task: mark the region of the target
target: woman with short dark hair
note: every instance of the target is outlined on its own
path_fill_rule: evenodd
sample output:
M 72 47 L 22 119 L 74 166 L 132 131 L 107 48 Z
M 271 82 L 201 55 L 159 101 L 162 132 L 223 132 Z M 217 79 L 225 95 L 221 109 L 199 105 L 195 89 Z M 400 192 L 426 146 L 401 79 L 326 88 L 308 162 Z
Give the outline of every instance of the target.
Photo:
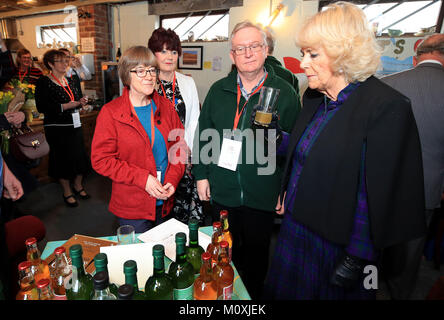
M 79 111 L 87 102 L 87 98 L 83 96 L 81 89 L 77 82 L 65 76 L 69 61 L 63 52 L 54 49 L 46 52 L 43 58 L 43 63 L 50 73 L 40 78 L 37 83 L 35 92 L 36 106 L 39 112 L 44 114 L 45 135 L 50 147 L 48 171 L 49 176 L 59 181 L 63 189 L 63 198 L 66 205 L 70 207 L 78 206 L 75 195 L 84 200 L 90 198 L 82 186 L 83 177 L 91 167 L 85 149 Z
M 125 87 L 121 96 L 104 105 L 97 119 L 92 145 L 91 158 L 93 167 L 96 172 L 112 179 L 112 191 L 109 209 L 118 219 L 120 225 L 132 225 L 137 233 L 142 233 L 168 219 L 173 204 L 175 191 L 184 171 L 184 160 L 176 157 L 185 151 L 179 151 L 176 144 L 183 139 L 183 127 L 178 116 L 171 107 L 168 100 L 160 95 L 154 90 L 157 76 L 157 61 L 152 52 L 146 47 L 137 46 L 127 49 L 122 55 L 118 65 L 119 76 Z
M 171 29 L 158 28 L 154 30 L 148 42 L 148 46 L 157 58 L 159 71 L 158 80 L 157 92 L 168 99 L 173 107 L 176 111 L 185 129 L 185 141 L 189 149 L 192 151 L 194 135 L 200 113 L 200 105 L 196 86 L 193 78 L 184 75 L 184 74 L 177 72 L 178 59 L 182 53 L 181 43 L 177 34 Z M 191 152 L 189 152 L 190 156 L 187 166 L 187 169 L 180 183 L 176 192 L 176 202 L 173 209 L 175 218 L 187 224 L 190 217 L 196 218 L 202 222 L 203 218 L 203 212 L 202 205 L 197 193 L 195 178 L 191 174 Z

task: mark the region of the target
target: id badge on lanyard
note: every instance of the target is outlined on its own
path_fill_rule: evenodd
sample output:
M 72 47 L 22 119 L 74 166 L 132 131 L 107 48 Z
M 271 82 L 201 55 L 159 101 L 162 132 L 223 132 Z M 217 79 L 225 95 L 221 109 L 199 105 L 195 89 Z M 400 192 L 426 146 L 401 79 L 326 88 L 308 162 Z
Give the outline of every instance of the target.
M 74 128 L 78 128 L 81 127 L 80 115 L 78 111 L 77 111 L 73 113 L 72 112 L 72 116 Z
M 238 163 L 242 148 L 242 136 L 236 138 L 231 130 L 229 134 L 224 135 L 219 159 L 218 166 L 232 171 L 236 171 Z

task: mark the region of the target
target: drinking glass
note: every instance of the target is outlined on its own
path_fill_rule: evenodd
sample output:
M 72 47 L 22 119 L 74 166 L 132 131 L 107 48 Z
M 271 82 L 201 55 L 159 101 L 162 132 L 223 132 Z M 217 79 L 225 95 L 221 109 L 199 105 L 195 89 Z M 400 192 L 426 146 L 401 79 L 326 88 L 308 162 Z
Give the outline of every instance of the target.
M 135 239 L 135 230 L 133 226 L 129 225 L 121 225 L 117 230 L 117 236 L 118 244 L 121 245 L 133 244 L 136 242 Z
M 271 122 L 273 113 L 275 110 L 277 99 L 279 95 L 280 89 L 269 87 L 265 87 L 264 85 L 261 89 L 258 103 L 255 107 L 256 109 L 256 113 L 254 121 L 256 125 L 264 126 L 268 126 Z

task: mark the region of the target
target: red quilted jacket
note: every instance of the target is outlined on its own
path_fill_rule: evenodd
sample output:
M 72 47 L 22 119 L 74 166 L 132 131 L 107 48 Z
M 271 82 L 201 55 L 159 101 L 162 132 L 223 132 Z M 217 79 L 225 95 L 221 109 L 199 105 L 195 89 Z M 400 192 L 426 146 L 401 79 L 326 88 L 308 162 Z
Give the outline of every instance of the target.
M 132 112 L 131 103 L 129 99 L 129 91 L 125 88 L 121 96 L 104 105 L 97 118 L 94 136 L 92 141 L 91 160 L 94 170 L 101 175 L 108 177 L 112 180 L 112 191 L 109 210 L 117 216 L 126 219 L 140 219 L 155 220 L 156 199 L 148 194 L 145 189 L 149 173 L 156 177 L 156 165 L 149 139 L 145 130 L 140 122 Z M 155 125 L 161 133 L 166 143 L 167 151 L 170 151 L 171 147 L 183 139 L 183 129 L 181 135 L 172 141 L 168 141 L 168 136 L 171 130 L 184 128 L 177 114 L 167 99 L 153 92 L 152 97 L 157 107 L 154 117 Z M 184 173 L 185 167 L 183 163 L 173 164 L 172 154 L 178 156 L 180 152 L 168 152 L 169 160 L 165 175 L 164 184 L 169 182 L 176 188 Z M 163 203 L 162 217 L 169 214 L 173 205 L 174 195 Z

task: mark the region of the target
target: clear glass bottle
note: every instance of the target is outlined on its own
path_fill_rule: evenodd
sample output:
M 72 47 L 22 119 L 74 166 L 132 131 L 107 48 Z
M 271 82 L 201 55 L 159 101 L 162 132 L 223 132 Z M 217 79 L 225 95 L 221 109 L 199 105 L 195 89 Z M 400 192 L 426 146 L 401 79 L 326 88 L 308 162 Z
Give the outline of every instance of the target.
M 133 298 L 134 290 L 134 286 L 129 284 L 123 284 L 125 285 L 121 285 L 118 289 L 118 300 L 132 300 Z
M 169 269 L 168 273 L 171 277 L 173 281 L 174 290 L 173 292 L 174 296 L 174 300 L 193 300 L 194 271 L 193 266 L 187 261 L 185 249 L 186 241 L 186 233 L 180 232 L 175 234 L 176 250 L 176 257 L 175 261 L 171 263 Z
M 222 226 L 222 230 L 221 241 L 227 241 L 229 245 L 229 252 L 228 250 L 229 255 L 229 259 L 231 262 L 232 256 L 232 252 L 233 238 L 231 232 L 229 231 L 228 212 L 227 210 L 221 210 L 220 213 L 220 219 Z
M 227 241 L 220 241 L 220 249 L 219 253 L 218 262 L 214 270 L 217 287 L 217 296 L 224 300 L 231 300 L 231 296 L 233 291 L 234 271 L 230 263 L 228 254 L 228 250 L 229 246 Z
M 211 265 L 211 254 L 205 251 L 201 256 L 202 260 L 202 264 L 200 274 L 196 279 L 194 283 L 194 300 L 217 300 L 217 288 L 213 273 L 213 269 Z
M 54 249 L 55 259 L 55 268 L 53 274 L 52 280 L 52 284 L 55 300 L 66 300 L 66 290 L 65 285 L 70 278 L 72 273 L 72 267 L 66 255 L 66 249 L 62 246 Z
M 110 292 L 109 287 L 109 280 L 108 273 L 104 271 L 99 271 L 101 272 L 96 273 L 93 278 L 94 288 L 94 295 L 92 299 L 93 300 L 117 300 L 116 296 Z
M 72 262 L 72 274 L 71 278 L 66 285 L 66 295 L 68 300 L 91 300 L 94 293 L 93 283 L 91 275 L 85 272 L 83 260 L 83 252 L 82 248 L 80 244 L 75 244 L 70 247 L 69 251 Z
M 51 281 L 47 279 L 43 279 L 37 282 L 38 296 L 39 297 L 38 300 L 54 300 L 54 296 L 50 283 L 52 282 Z
M 189 244 L 186 248 L 187 261 L 190 262 L 193 267 L 195 276 L 196 278 L 199 274 L 200 270 L 202 264 L 201 257 L 205 251 L 199 244 L 198 239 L 198 235 L 199 221 L 194 218 L 190 218 L 188 226 L 189 226 Z
M 222 225 L 220 221 L 217 221 L 213 223 L 213 230 L 212 239 L 211 243 L 207 246 L 207 248 L 206 252 L 210 253 L 212 257 L 212 265 L 213 269 L 215 267 L 217 263 L 217 259 L 219 251 L 219 244 L 222 233 Z
M 38 293 L 36 285 L 34 281 L 34 276 L 32 272 L 32 263 L 29 261 L 24 261 L 18 265 L 20 289 L 16 296 L 16 300 L 38 300 Z
M 95 273 L 103 271 L 108 272 L 107 264 L 108 266 L 107 255 L 104 253 L 99 253 L 94 257 Z M 117 294 L 118 288 L 116 284 L 110 282 L 109 286 L 110 292 L 116 296 L 117 296 Z
M 173 292 L 174 288 L 172 279 L 165 271 L 164 263 L 164 258 L 165 254 L 163 245 L 158 244 L 158 245 L 153 246 L 153 274 L 147 280 L 145 286 L 145 294 L 148 300 L 173 300 L 174 295 Z
M 43 279 L 47 279 L 51 281 L 51 278 L 49 266 L 45 261 L 41 259 L 40 252 L 37 245 L 37 239 L 34 237 L 26 239 L 25 244 L 27 248 L 27 260 L 31 262 L 33 266 L 31 269 L 34 275 L 35 283 Z
M 143 292 L 139 290 L 138 284 L 137 273 L 137 265 L 136 261 L 132 260 L 129 260 L 124 263 L 124 268 L 123 266 L 125 277 L 125 284 L 133 285 L 134 289 L 133 300 L 146 300 L 146 296 Z

